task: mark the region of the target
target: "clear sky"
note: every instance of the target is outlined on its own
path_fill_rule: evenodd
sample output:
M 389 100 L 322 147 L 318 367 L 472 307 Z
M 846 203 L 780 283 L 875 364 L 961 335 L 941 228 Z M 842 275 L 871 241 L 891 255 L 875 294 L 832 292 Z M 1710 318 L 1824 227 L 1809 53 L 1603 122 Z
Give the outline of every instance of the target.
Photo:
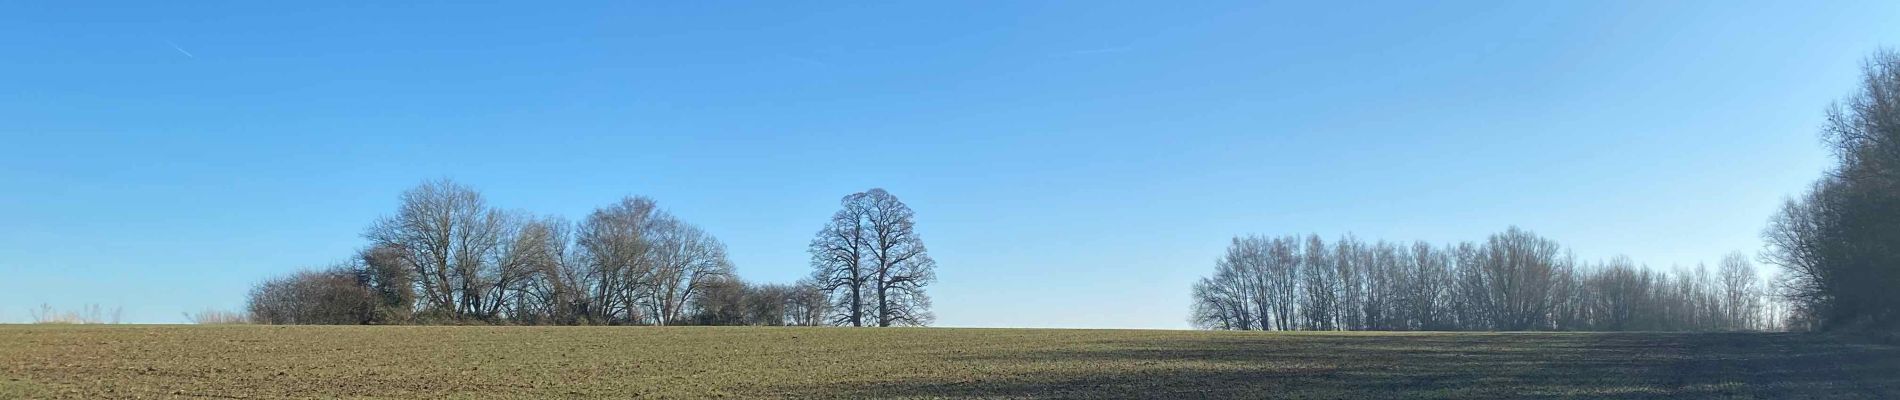
M 1900 3 L 1749 1 L 1414 2 L 1303 5 L 1271 2 L 897 2 L 881 5 L 799 2 L 627 2 L 476 4 L 409 2 L 123 2 L 15 1 L 0 5 L 0 321 L 25 321 L 30 307 L 122 306 L 130 322 L 180 322 L 182 311 L 240 307 L 250 283 L 295 269 L 341 261 L 366 243 L 359 234 L 376 217 L 394 212 L 399 192 L 427 178 L 449 177 L 481 189 L 496 206 L 574 217 L 626 195 L 645 195 L 724 240 L 741 275 L 755 281 L 790 281 L 808 273 L 806 245 L 846 193 L 883 186 L 916 209 L 920 232 L 940 266 L 932 294 L 943 326 L 1184 328 L 1191 280 L 1207 273 L 1233 234 L 1309 234 L 1442 242 L 1477 239 L 1515 224 L 1558 240 L 1587 260 L 1625 254 L 1653 266 L 1686 265 L 1761 248 L 1758 233 L 1775 206 L 1819 175 L 1828 159 L 1815 134 L 1828 103 L 1853 91 L 1859 60 L 1883 45 L 1900 45 Z

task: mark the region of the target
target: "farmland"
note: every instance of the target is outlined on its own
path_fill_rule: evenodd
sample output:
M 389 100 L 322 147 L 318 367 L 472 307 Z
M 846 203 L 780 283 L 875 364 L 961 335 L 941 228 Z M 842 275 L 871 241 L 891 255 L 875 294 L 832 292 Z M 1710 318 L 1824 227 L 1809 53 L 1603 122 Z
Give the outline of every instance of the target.
M 0 398 L 620 398 L 781 397 L 1044 398 L 1048 397 L 1311 398 L 1497 398 L 1550 397 L 1623 398 L 1892 398 L 1900 395 L 1900 348 L 1818 335 L 1738 333 L 1279 333 L 1113 330 L 757 328 L 749 327 L 384 327 L 345 326 L 68 326 L 0 326 Z

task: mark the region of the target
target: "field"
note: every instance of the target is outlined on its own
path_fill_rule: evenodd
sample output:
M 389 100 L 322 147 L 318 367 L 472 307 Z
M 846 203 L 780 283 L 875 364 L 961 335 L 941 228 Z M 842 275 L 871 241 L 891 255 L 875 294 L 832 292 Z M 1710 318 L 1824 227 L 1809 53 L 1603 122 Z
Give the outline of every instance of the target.
M 1264 333 L 1124 330 L 532 327 L 49 326 L 0 326 L 0 398 L 690 398 L 713 397 L 1101 398 L 1106 397 L 1221 398 L 1900 398 L 1900 348 L 1823 336 L 1784 334 L 1550 333 Z

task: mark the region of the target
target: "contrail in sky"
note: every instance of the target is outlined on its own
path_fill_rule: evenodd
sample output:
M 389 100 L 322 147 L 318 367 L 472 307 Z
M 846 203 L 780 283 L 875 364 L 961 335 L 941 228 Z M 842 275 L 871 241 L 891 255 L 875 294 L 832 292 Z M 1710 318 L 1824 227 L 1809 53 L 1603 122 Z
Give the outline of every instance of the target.
M 168 44 L 180 53 L 187 56 L 187 57 L 195 59 L 195 56 L 191 53 L 187 51 L 175 43 L 168 40 L 165 42 Z

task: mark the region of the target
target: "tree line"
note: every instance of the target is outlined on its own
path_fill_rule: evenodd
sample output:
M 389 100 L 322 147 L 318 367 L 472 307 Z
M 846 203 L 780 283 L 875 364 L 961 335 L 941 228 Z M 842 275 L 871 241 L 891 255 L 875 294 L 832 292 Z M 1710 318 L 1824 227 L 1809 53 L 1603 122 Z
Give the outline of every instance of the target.
M 1214 273 L 1193 284 L 1190 322 L 1199 328 L 1232 330 L 1441 330 L 1511 331 L 1534 330 L 1613 331 L 1642 330 L 1755 330 L 1776 328 L 1764 287 L 1748 258 L 1738 253 L 1725 257 L 1712 271 L 1704 265 L 1678 272 L 1656 271 L 1623 257 L 1600 262 L 1582 262 L 1569 255 L 1554 241 L 1515 227 L 1481 241 L 1438 246 L 1428 243 L 1365 242 L 1350 236 L 1328 243 L 1317 235 L 1275 237 L 1237 236 L 1216 263 Z
M 913 212 L 895 197 L 879 188 L 845 197 L 843 210 L 817 234 L 812 246 L 814 276 L 789 284 L 746 282 L 735 274 L 724 244 L 705 231 L 666 212 L 652 199 L 632 196 L 598 208 L 578 222 L 491 207 L 477 190 L 448 180 L 434 180 L 405 191 L 395 214 L 376 219 L 362 236 L 370 243 L 347 262 L 325 268 L 299 271 L 259 283 L 249 292 L 246 316 L 251 322 L 273 324 L 760 325 L 861 325 L 862 309 L 876 310 L 878 326 L 928 324 L 930 315 L 923 289 L 932 279 L 934 266 L 913 229 Z M 843 270 L 863 279 L 840 280 L 836 275 Z M 847 260 L 836 255 L 839 250 L 859 257 Z M 819 242 L 844 245 L 820 248 Z
M 1782 267 L 1783 277 L 1774 284 L 1775 291 L 1793 305 L 1797 325 L 1824 330 L 1894 330 L 1900 327 L 1900 53 L 1882 49 L 1863 63 L 1860 90 L 1830 107 L 1821 135 L 1835 157 L 1835 164 L 1802 196 L 1787 200 L 1762 234 L 1767 245 L 1762 256 L 1766 262 Z
M 1217 329 L 1263 329 L 1716 330 L 1749 329 L 1889 332 L 1900 330 L 1900 52 L 1888 49 L 1876 52 L 1863 63 L 1858 90 L 1828 108 L 1820 136 L 1834 157 L 1834 164 L 1802 195 L 1786 200 L 1762 232 L 1765 245 L 1758 258 L 1780 270 L 1769 282 L 1756 283 L 1748 258 L 1736 253 L 1724 258 L 1713 275 L 1700 266 L 1691 271 L 1664 272 L 1633 265 L 1627 258 L 1584 264 L 1556 255 L 1556 244 L 1514 228 L 1483 243 L 1451 246 L 1364 244 L 1348 238 L 1329 248 L 1317 238 L 1237 238 L 1212 275 L 1194 284 L 1191 320 L 1198 326 Z

